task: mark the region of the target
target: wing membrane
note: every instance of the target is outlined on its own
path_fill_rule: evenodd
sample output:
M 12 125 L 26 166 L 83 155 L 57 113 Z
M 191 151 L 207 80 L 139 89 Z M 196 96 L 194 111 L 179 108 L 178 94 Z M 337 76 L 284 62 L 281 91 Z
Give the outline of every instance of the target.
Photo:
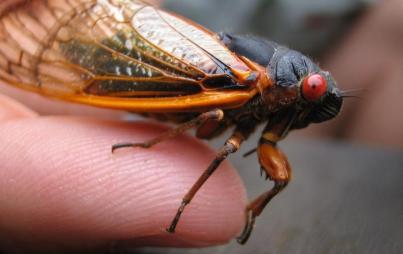
M 158 98 L 162 111 L 174 108 L 198 108 L 202 105 L 207 105 L 207 98 L 219 100 L 224 99 L 221 103 L 234 105 L 236 99 L 251 97 L 254 91 L 239 91 L 239 94 L 214 92 L 205 93 L 210 89 L 203 86 L 203 80 L 213 81 L 218 74 L 218 80 L 224 80 L 219 66 L 214 60 L 218 60 L 226 66 L 247 72 L 248 67 L 213 38 L 211 34 L 172 15 L 138 1 L 118 0 L 37 0 L 28 2 L 10 9 L 0 17 L 0 80 L 7 83 L 47 95 L 94 105 L 147 111 L 146 104 L 154 101 Z M 120 107 L 111 105 L 111 100 L 115 100 Z M 172 100 L 173 95 L 185 100 Z M 172 105 L 178 102 L 185 103 L 181 106 Z M 196 102 L 198 95 L 203 102 Z M 219 90 L 220 86 L 215 85 L 214 89 Z M 195 101 L 195 105 L 190 102 L 190 98 Z

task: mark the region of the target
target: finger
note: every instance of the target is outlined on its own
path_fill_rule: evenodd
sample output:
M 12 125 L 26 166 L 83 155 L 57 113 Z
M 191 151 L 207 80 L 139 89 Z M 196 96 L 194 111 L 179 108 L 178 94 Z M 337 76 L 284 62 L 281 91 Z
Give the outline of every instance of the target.
M 37 113 L 31 110 L 18 102 L 0 94 L 0 123 L 9 120 L 20 118 L 27 118 L 36 117 Z
M 127 243 L 134 244 L 182 246 L 206 246 L 225 242 L 233 238 L 243 225 L 245 200 L 245 193 L 240 179 L 228 163 L 224 163 L 215 175 L 206 183 L 186 210 L 175 234 L 167 234 L 164 229 L 168 226 L 180 203 L 182 197 L 213 158 L 215 154 L 199 141 L 185 136 L 160 144 L 148 150 L 140 149 L 126 150 L 111 154 L 111 144 L 124 141 L 141 141 L 159 134 L 163 129 L 155 125 L 141 124 L 126 125 L 98 120 L 50 117 L 44 118 L 9 121 L 0 125 L 0 176 L 0 185 L 2 189 L 0 212 L 1 228 L 13 242 L 24 241 L 26 246 L 47 242 L 52 244 L 77 245 L 92 243 L 97 244 L 123 240 Z
M 121 119 L 127 116 L 127 113 L 122 111 L 113 110 L 98 108 L 90 106 L 70 103 L 55 99 L 45 97 L 37 94 L 12 87 L 11 86 L 0 82 L 0 92 L 8 96 L 21 103 L 42 115 L 69 115 L 92 116 L 97 116 L 98 118 L 109 119 Z

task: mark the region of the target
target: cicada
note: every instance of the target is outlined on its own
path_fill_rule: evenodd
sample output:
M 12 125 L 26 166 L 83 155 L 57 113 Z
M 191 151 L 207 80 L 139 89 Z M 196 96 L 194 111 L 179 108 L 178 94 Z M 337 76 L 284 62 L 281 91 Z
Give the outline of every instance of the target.
M 111 150 L 127 147 L 150 148 L 189 129 L 195 128 L 197 138 L 212 139 L 228 128 L 233 127 L 232 134 L 218 151 L 212 162 L 184 197 L 172 222 L 166 230 L 170 233 L 174 233 L 182 212 L 205 182 L 229 155 L 236 152 L 259 124 L 267 123 L 256 148 L 262 171 L 274 182 L 273 187 L 250 203 L 246 209 L 247 222 L 238 242 L 245 243 L 251 234 L 255 219 L 274 196 L 286 187 L 290 179 L 291 169 L 286 157 L 276 145 L 292 130 L 303 128 L 312 123 L 319 123 L 334 118 L 341 109 L 343 97 L 331 75 L 321 69 L 307 56 L 273 42 L 256 37 L 242 36 L 225 33 L 214 33 L 189 20 L 140 1 L 120 0 L 37 0 L 33 1 L 21 1 L 11 8 L 4 9 L 0 18 L 0 80 L 13 86 L 63 100 L 108 108 L 119 109 L 174 121 L 178 126 L 159 136 L 145 142 L 115 144 Z

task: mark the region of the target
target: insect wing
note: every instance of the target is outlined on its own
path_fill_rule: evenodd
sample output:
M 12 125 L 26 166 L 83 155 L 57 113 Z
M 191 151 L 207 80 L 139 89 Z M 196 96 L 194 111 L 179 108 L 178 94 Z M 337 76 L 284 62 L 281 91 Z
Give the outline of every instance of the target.
M 166 111 L 203 110 L 217 104 L 223 107 L 232 107 L 240 105 L 256 93 L 255 89 L 240 89 L 232 92 L 222 91 L 226 84 L 236 81 L 237 76 L 227 77 L 229 69 L 247 76 L 250 71 L 249 67 L 218 42 L 210 33 L 175 16 L 138 1 L 76 0 L 58 0 L 54 1 L 29 1 L 3 14 L 0 21 L 0 79 L 11 84 L 47 95 L 99 106 L 126 109 L 136 111 Z

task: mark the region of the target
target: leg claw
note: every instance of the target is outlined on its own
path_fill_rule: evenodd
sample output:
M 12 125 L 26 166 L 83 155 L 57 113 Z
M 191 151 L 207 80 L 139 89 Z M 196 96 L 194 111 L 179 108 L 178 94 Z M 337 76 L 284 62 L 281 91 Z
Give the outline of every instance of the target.
M 167 233 L 171 234 L 175 233 L 175 229 L 169 228 L 167 228 L 165 229 Z
M 241 244 L 245 244 L 248 240 L 251 234 L 254 227 L 255 221 L 256 216 L 254 216 L 252 211 L 248 210 L 250 211 L 247 211 L 247 220 L 245 226 L 241 235 L 236 238 L 238 243 Z

